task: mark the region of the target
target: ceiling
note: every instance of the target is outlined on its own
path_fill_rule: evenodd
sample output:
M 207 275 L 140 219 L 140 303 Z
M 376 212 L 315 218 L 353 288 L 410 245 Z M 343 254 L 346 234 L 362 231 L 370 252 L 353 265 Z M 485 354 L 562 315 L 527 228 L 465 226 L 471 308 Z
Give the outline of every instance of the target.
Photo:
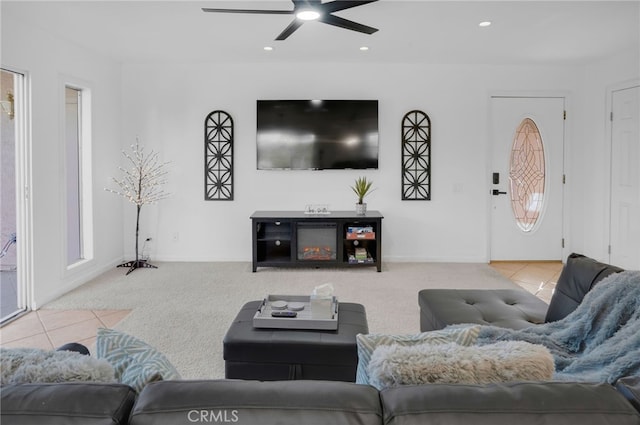
M 315 22 L 306 23 L 285 41 L 273 41 L 293 18 L 289 15 L 220 14 L 202 12 L 201 7 L 292 10 L 290 0 L 178 1 L 56 1 L 4 0 L 0 3 L 3 21 L 11 19 L 20 24 L 28 23 L 47 32 L 125 63 L 309 62 L 471 64 L 581 65 L 630 49 L 640 50 L 640 1 L 475 1 L 384 0 L 335 13 L 341 17 L 378 28 L 378 32 L 367 35 Z M 478 24 L 487 20 L 492 22 L 491 26 L 482 29 Z M 265 46 L 273 46 L 273 51 L 264 51 Z M 360 51 L 361 46 L 370 47 L 367 51 Z M 2 38 L 11 37 L 3 31 Z

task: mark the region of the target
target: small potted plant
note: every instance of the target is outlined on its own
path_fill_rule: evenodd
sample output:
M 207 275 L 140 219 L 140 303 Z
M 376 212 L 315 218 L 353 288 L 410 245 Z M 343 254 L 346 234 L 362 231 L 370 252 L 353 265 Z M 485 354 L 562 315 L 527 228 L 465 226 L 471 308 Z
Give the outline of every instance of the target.
M 356 214 L 361 215 L 365 215 L 366 213 L 367 204 L 363 202 L 364 198 L 372 190 L 372 181 L 368 181 L 366 177 L 360 177 L 356 179 L 354 186 L 351 186 L 352 189 L 356 194 L 358 198 L 358 202 L 356 204 Z

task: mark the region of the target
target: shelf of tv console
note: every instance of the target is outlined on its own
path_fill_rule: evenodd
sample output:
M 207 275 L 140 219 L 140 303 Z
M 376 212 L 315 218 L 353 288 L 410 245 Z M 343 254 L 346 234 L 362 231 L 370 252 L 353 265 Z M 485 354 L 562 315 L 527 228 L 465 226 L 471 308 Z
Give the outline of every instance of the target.
M 350 268 L 367 267 L 375 267 L 379 273 L 381 269 L 382 247 L 381 241 L 383 214 L 374 210 L 360 216 L 353 211 L 333 211 L 328 214 L 308 214 L 302 211 L 255 211 L 250 217 L 252 224 L 252 268 L 255 273 L 258 267 Z

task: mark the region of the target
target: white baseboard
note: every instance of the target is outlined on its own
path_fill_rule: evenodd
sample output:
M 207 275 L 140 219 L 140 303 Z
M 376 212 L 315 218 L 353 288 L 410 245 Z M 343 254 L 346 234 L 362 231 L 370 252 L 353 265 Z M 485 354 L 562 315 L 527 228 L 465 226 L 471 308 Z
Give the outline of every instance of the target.
M 482 256 L 460 257 L 428 257 L 390 256 L 384 256 L 381 262 L 434 262 L 457 263 L 488 263 L 486 257 Z M 157 256 L 149 260 L 152 264 L 154 261 L 161 262 L 251 262 L 252 258 L 213 258 L 205 256 L 191 256 L 187 257 L 171 255 L 157 255 Z

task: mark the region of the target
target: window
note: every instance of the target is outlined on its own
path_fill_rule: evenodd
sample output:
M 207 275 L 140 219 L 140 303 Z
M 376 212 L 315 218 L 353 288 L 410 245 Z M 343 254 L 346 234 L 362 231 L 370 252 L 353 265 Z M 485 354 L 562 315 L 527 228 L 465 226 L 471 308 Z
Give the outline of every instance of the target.
M 89 101 L 90 97 L 87 90 L 69 86 L 65 86 L 65 117 L 64 121 L 65 139 L 66 215 L 66 238 L 67 266 L 71 266 L 92 257 L 91 243 L 92 239 L 90 213 L 91 203 L 90 148 Z

